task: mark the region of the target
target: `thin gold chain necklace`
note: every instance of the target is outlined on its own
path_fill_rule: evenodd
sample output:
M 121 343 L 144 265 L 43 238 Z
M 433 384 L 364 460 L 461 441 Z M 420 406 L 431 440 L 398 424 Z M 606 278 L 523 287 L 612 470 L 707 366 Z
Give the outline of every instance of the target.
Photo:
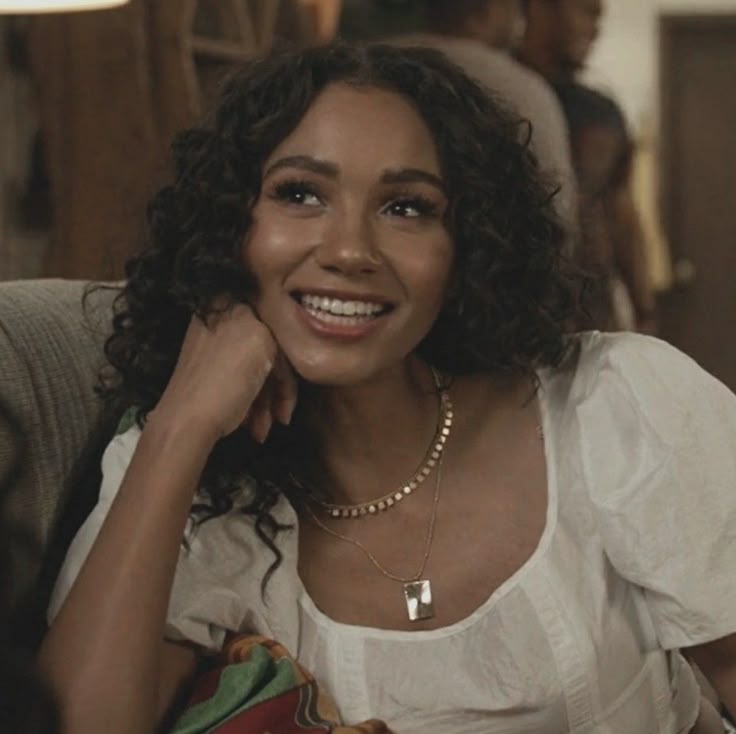
M 431 443 L 419 467 L 411 479 L 400 487 L 376 499 L 367 502 L 355 504 L 338 504 L 314 500 L 323 510 L 327 515 L 335 518 L 354 519 L 378 514 L 391 508 L 408 496 L 421 485 L 441 460 L 444 448 L 451 431 L 454 415 L 454 410 L 452 402 L 446 389 L 442 388 L 440 377 L 436 370 L 432 369 L 432 373 L 435 385 L 439 393 L 440 399 L 437 427 Z
M 434 498 L 424 546 L 424 551 L 420 567 L 416 573 L 407 577 L 397 575 L 387 570 L 360 541 L 338 532 L 325 525 L 307 505 L 307 510 L 318 527 L 332 537 L 351 544 L 361 550 L 373 566 L 383 575 L 391 580 L 402 583 L 404 598 L 406 604 L 409 621 L 418 621 L 432 618 L 435 615 L 430 579 L 422 579 L 431 551 L 437 515 L 437 510 L 440 494 L 442 462 L 443 455 L 441 453 L 436 464 L 436 476 Z

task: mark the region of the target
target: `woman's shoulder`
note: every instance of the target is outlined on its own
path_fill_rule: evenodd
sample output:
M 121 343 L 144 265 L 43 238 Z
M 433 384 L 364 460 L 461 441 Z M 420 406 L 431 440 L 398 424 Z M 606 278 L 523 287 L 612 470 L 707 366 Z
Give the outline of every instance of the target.
M 573 468 L 565 478 L 584 487 L 607 558 L 621 576 L 647 591 L 646 600 L 661 645 L 666 649 L 692 645 L 730 633 L 734 630 L 732 540 L 736 514 L 733 479 L 736 474 L 736 397 L 723 384 L 676 348 L 658 339 L 638 334 L 591 334 L 580 335 L 569 424 L 564 447 Z
M 601 502 L 616 504 L 624 488 L 630 490 L 641 481 L 655 487 L 654 476 L 669 476 L 666 493 L 686 476 L 692 476 L 691 486 L 701 486 L 709 474 L 711 486 L 722 486 L 722 480 L 736 469 L 736 397 L 727 387 L 685 354 L 663 341 L 643 335 L 591 333 L 580 335 L 577 362 L 568 401 L 570 434 L 578 447 L 589 489 Z
M 547 399 L 560 425 L 566 415 L 568 429 L 582 434 L 585 444 L 597 437 L 604 452 L 613 450 L 618 442 L 632 450 L 630 443 L 635 436 L 640 450 L 648 440 L 674 445 L 692 442 L 697 437 L 736 423 L 736 395 L 684 353 L 660 339 L 640 334 L 587 332 L 575 336 L 568 359 L 563 365 L 548 372 L 542 382 L 548 393 Z
M 625 332 L 608 333 L 598 332 L 586 332 L 576 335 L 573 354 L 568 367 L 574 373 L 575 393 L 578 400 L 584 400 L 602 390 L 609 394 L 629 395 L 642 408 L 646 407 L 651 401 L 664 398 L 681 404 L 695 397 L 702 390 L 720 392 L 733 398 L 729 390 L 689 356 L 663 340 L 647 335 Z
M 609 366 L 625 373 L 645 367 L 676 372 L 702 370 L 693 359 L 667 342 L 653 336 L 630 332 L 610 332 L 590 331 L 576 334 L 578 369 L 594 375 L 604 365 Z

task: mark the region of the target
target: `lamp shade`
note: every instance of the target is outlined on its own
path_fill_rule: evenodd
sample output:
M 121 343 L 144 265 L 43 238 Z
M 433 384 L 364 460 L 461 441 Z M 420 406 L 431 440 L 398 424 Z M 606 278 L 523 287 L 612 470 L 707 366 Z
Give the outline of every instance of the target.
M 26 14 L 50 12 L 66 12 L 90 10 L 96 10 L 120 6 L 126 4 L 130 0 L 0 0 L 0 13 Z

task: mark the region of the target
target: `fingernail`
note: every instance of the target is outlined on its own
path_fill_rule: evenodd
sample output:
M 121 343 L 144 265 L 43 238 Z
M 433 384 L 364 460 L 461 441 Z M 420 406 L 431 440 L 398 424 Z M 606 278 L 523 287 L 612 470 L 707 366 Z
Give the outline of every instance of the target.
M 253 440 L 260 444 L 265 443 L 272 425 L 271 415 L 267 414 L 261 414 L 251 422 L 250 429 L 251 436 Z
M 271 416 L 266 413 L 262 424 L 263 428 L 259 431 L 261 444 L 265 443 L 272 427 L 273 423 Z
M 276 418 L 282 425 L 286 426 L 290 425 L 293 413 L 294 407 L 287 402 L 280 402 L 276 407 Z

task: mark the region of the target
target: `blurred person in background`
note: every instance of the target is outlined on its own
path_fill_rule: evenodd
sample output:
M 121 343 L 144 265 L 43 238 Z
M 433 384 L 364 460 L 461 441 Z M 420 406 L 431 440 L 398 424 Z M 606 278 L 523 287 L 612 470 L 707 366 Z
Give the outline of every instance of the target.
M 363 41 L 376 41 L 386 36 L 414 32 L 423 26 L 423 11 L 422 0 L 342 0 L 338 29 L 338 37 L 350 42 Z
M 523 0 L 526 28 L 518 53 L 520 60 L 547 78 L 555 89 L 568 121 L 574 167 L 577 174 L 581 237 L 578 261 L 596 276 L 599 287 L 591 305 L 593 327 L 611 330 L 627 329 L 649 332 L 655 331 L 655 297 L 648 271 L 643 231 L 632 193 L 632 166 L 634 147 L 623 113 L 614 100 L 581 84 L 577 77 L 583 68 L 598 34 L 604 7 L 602 0 Z
M 600 23 L 604 10 L 603 0 L 520 0 L 526 24 L 519 51 L 518 58 L 555 84 L 572 81 L 583 68 L 600 31 Z
M 509 52 L 522 19 L 519 0 L 424 0 L 424 32 L 401 35 L 391 39 L 399 43 L 434 47 L 441 51 L 489 90 L 497 95 L 518 115 L 530 124 L 523 134 L 530 135 L 530 146 L 545 177 L 556 185 L 555 206 L 572 237 L 576 229 L 575 175 L 573 170 L 566 122 L 558 100 L 542 76 L 526 68 L 512 57 Z

